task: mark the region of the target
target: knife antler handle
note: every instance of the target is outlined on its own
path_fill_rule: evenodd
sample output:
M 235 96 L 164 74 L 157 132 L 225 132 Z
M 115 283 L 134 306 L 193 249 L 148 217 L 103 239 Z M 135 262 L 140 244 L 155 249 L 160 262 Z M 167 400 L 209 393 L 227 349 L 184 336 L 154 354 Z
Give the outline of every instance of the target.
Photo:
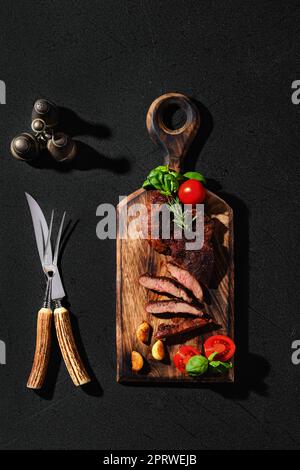
M 162 145 L 166 152 L 165 160 L 165 164 L 169 165 L 170 169 L 180 172 L 182 162 L 186 153 L 200 126 L 200 116 L 197 106 L 186 96 L 179 93 L 167 93 L 157 98 L 151 105 L 148 111 L 146 119 L 146 123 L 149 134 L 152 140 L 156 143 Z M 173 106 L 180 109 L 185 113 L 186 119 L 184 124 L 179 129 L 171 129 L 167 127 L 164 117 L 167 109 Z
M 69 311 L 63 307 L 59 307 L 54 310 L 54 314 L 55 326 L 58 340 L 62 355 L 66 366 L 73 383 L 77 386 L 85 384 L 91 380 L 83 364 L 76 346 L 73 334 L 72 329 Z
M 37 322 L 36 342 L 36 346 L 32 368 L 27 384 L 27 387 L 33 389 L 40 389 L 42 386 L 45 378 L 50 355 L 51 341 L 52 314 L 52 310 L 49 308 L 41 308 L 38 313 Z

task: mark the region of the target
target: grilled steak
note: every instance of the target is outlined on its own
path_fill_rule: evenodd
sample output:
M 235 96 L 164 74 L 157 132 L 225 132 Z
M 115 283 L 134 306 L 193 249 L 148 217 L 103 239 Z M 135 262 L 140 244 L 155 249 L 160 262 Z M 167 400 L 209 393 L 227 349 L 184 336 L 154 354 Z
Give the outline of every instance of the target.
M 203 317 L 203 311 L 196 306 L 190 304 L 183 301 L 174 299 L 173 300 L 150 301 L 146 306 L 146 312 L 153 314 L 159 314 L 168 313 L 177 314 L 186 313 L 191 315 Z
M 197 251 L 192 250 L 182 251 L 177 254 L 172 260 L 176 264 L 180 267 L 190 272 L 195 278 L 201 282 L 206 286 L 209 286 L 213 271 L 214 263 L 214 252 L 213 248 L 211 244 L 203 245 L 202 249 Z
M 193 330 L 207 325 L 213 321 L 209 318 L 195 318 L 193 319 L 186 319 L 178 323 L 161 323 L 158 327 L 155 337 L 158 339 L 166 338 L 172 336 L 186 333 Z
M 187 240 L 183 233 L 183 238 L 179 239 L 174 238 L 174 224 L 171 223 L 170 237 L 163 239 L 162 234 L 161 225 L 152 227 L 153 220 L 157 223 L 159 222 L 153 216 L 153 204 L 157 205 L 156 210 L 159 210 L 159 206 L 168 202 L 166 197 L 162 195 L 157 191 L 148 191 L 147 196 L 147 211 L 148 217 L 143 226 L 144 235 L 147 239 L 149 244 L 159 253 L 172 257 L 172 262 L 178 266 L 190 272 L 194 277 L 205 285 L 209 285 L 214 265 L 214 252 L 211 240 L 214 229 L 214 221 L 207 215 L 204 216 L 204 241 L 201 250 L 186 250 L 186 243 L 189 243 L 193 240 Z M 153 235 L 155 228 L 160 238 L 152 238 L 151 233 Z
M 142 286 L 153 291 L 163 294 L 181 299 L 189 303 L 193 301 L 191 294 L 182 286 L 176 281 L 170 278 L 162 276 L 153 276 L 147 273 L 139 277 L 139 281 Z
M 189 289 L 193 294 L 198 301 L 201 302 L 203 301 L 203 291 L 200 284 L 194 276 L 187 270 L 179 267 L 172 263 L 167 263 L 167 268 L 173 278 L 174 278 L 185 287 Z

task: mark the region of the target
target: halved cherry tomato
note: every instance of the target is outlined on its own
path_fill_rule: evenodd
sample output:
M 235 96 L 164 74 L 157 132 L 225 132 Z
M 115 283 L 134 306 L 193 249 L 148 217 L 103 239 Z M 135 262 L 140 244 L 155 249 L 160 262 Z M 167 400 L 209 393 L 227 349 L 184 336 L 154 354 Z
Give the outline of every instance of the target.
M 197 349 L 187 345 L 182 345 L 179 349 L 175 355 L 174 354 L 173 360 L 175 367 L 182 372 L 185 372 L 185 368 L 186 364 L 192 356 L 201 354 Z
M 214 352 L 219 352 L 214 358 L 214 360 L 218 360 L 224 362 L 228 361 L 234 354 L 236 349 L 235 344 L 232 339 L 227 336 L 223 335 L 215 335 L 210 337 L 205 341 L 204 346 L 205 355 L 207 358 Z
M 206 195 L 206 191 L 204 187 L 200 181 L 196 180 L 190 179 L 181 184 L 178 191 L 178 196 L 180 200 L 183 204 L 201 204 L 204 200 Z

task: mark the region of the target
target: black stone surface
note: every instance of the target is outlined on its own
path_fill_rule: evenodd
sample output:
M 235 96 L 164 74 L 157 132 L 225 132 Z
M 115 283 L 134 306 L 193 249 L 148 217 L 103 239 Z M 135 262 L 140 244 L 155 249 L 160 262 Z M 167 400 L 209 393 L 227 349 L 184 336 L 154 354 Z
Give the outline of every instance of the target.
M 0 3 L 0 77 L 7 85 L 7 105 L 0 105 L 0 338 L 7 344 L 7 364 L 0 366 L 0 449 L 295 449 L 300 447 L 299 406 L 300 367 L 291 363 L 291 342 L 300 338 L 299 240 L 299 108 L 291 103 L 291 82 L 299 78 L 300 6 L 298 1 L 108 1 L 5 1 Z M 210 188 L 224 195 L 236 212 L 236 338 L 238 346 L 236 383 L 208 388 L 152 387 L 127 387 L 115 383 L 115 241 L 99 241 L 96 236 L 96 207 L 103 202 L 117 203 L 119 195 L 129 194 L 138 187 L 149 170 L 162 161 L 162 153 L 149 139 L 145 126 L 145 113 L 154 98 L 167 91 L 180 91 L 198 100 L 203 117 L 203 127 L 190 155 L 199 169 L 210 179 Z M 44 287 L 24 190 L 36 197 L 49 217 L 52 207 L 59 212 L 67 208 L 69 218 L 78 222 L 63 252 L 62 273 L 74 316 L 74 323 L 95 378 L 94 385 L 84 390 L 74 388 L 55 348 L 46 389 L 39 394 L 25 389 L 33 355 L 36 315 L 43 293 Z M 45 158 L 40 165 L 32 166 L 13 160 L 8 150 L 13 135 L 29 130 L 32 104 L 38 97 L 46 97 L 63 107 L 65 129 L 72 132 L 81 143 L 79 157 L 70 168 L 55 167 Z

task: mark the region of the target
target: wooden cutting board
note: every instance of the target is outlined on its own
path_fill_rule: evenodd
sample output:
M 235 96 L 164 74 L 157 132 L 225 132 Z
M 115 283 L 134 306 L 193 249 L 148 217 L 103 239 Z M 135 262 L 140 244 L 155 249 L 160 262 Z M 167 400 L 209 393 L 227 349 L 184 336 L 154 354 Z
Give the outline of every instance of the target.
M 142 382 L 146 383 L 163 382 L 234 382 L 234 369 L 229 370 L 225 375 L 204 375 L 196 379 L 182 374 L 174 367 L 172 359 L 180 344 L 189 344 L 201 350 L 203 343 L 207 337 L 213 334 L 224 334 L 233 338 L 234 318 L 234 269 L 233 246 L 233 213 L 227 203 L 208 190 L 205 202 L 205 212 L 216 220 L 213 241 L 215 256 L 215 262 L 212 286 L 208 289 L 209 304 L 205 304 L 205 309 L 219 325 L 218 329 L 203 332 L 199 329 L 182 337 L 174 338 L 166 343 L 167 355 L 163 361 L 153 360 L 151 353 L 151 345 L 155 342 L 154 335 L 159 323 L 172 321 L 153 316 L 145 311 L 146 302 L 157 298 L 157 294 L 148 291 L 139 284 L 139 277 L 146 272 L 156 275 L 167 275 L 166 264 L 170 257 L 160 254 L 153 250 L 144 238 L 123 238 L 123 216 L 125 211 L 130 214 L 130 208 L 135 204 L 146 204 L 150 192 L 140 188 L 120 202 L 117 208 L 117 320 L 116 329 L 117 351 L 117 380 L 122 383 L 131 382 Z M 180 166 L 190 144 L 198 130 L 200 123 L 199 113 L 195 105 L 184 95 L 172 93 L 161 96 L 152 103 L 147 114 L 147 127 L 151 138 L 166 150 L 165 163 L 175 170 L 180 172 Z M 166 128 L 163 121 L 163 114 L 166 107 L 174 104 L 178 105 L 186 112 L 186 122 L 181 129 L 171 130 Z M 136 329 L 143 321 L 147 321 L 153 328 L 151 344 L 147 346 L 136 340 Z M 145 365 L 141 372 L 135 374 L 131 369 L 131 350 L 139 351 L 144 357 Z M 129 225 L 125 221 L 125 228 Z

